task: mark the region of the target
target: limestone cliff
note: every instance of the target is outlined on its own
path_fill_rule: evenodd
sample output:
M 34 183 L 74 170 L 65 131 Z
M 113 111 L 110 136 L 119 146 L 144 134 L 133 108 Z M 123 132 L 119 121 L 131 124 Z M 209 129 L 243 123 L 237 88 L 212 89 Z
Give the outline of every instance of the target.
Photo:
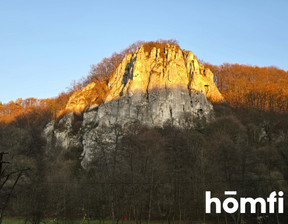
M 204 67 L 190 51 L 181 50 L 178 46 L 167 44 L 158 48 L 157 47 L 147 48 L 147 46 L 142 46 L 132 53 L 126 55 L 120 64 L 111 76 L 105 89 L 97 87 L 96 83 L 91 83 L 81 90 L 72 95 L 66 107 L 66 111 L 73 111 L 68 115 L 64 116 L 58 123 L 62 124 L 62 131 L 56 128 L 56 124 L 50 124 L 47 128 L 45 134 L 48 140 L 48 148 L 57 145 L 65 149 L 72 147 L 71 142 L 79 148 L 80 144 L 83 150 L 82 166 L 86 168 L 97 162 L 97 158 L 103 150 L 113 150 L 119 139 L 115 132 L 116 127 L 126 128 L 127 124 L 137 121 L 147 125 L 162 127 L 166 122 L 177 127 L 192 126 L 194 118 L 200 118 L 211 119 L 213 107 L 210 101 L 216 102 L 224 100 L 222 96 L 215 85 L 212 72 Z M 82 123 L 78 132 L 72 131 L 73 121 L 74 117 L 73 112 L 82 112 Z

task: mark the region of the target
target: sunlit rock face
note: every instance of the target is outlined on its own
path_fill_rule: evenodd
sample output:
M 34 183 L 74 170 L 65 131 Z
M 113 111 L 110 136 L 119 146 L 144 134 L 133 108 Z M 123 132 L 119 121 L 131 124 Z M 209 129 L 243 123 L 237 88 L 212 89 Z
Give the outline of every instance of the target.
M 164 49 L 160 49 L 153 48 L 147 52 L 143 46 L 141 47 L 132 54 L 126 55 L 109 82 L 110 91 L 105 101 L 105 103 L 124 95 L 132 96 L 137 93 L 147 94 L 151 91 L 157 89 L 176 89 L 182 88 L 189 92 L 194 91 L 200 92 L 206 96 L 211 100 L 216 102 L 224 99 L 218 90 L 213 80 L 213 74 L 207 67 L 207 69 L 201 64 L 198 61 L 191 51 L 180 50 L 178 46 L 167 44 Z
M 76 92 L 70 97 L 65 109 L 68 111 L 72 111 L 78 113 L 83 111 L 88 104 L 89 106 L 89 100 L 91 96 L 95 95 L 93 91 L 96 85 L 93 81 L 92 83 L 90 83 L 81 90 Z
M 55 133 L 59 141 L 63 138 L 65 142 L 55 144 L 64 146 L 68 145 L 66 136 L 70 136 L 72 140 L 79 139 L 79 142 L 74 144 L 81 144 L 83 149 L 82 158 L 82 167 L 88 168 L 96 163 L 103 151 L 112 151 L 121 138 L 117 133 L 119 128 L 124 129 L 129 123 L 138 122 L 151 126 L 163 127 L 166 123 L 180 128 L 182 127 L 193 126 L 195 119 L 201 118 L 210 121 L 213 116 L 213 107 L 210 101 L 217 102 L 224 100 L 214 83 L 212 72 L 204 67 L 190 51 L 181 50 L 178 46 L 166 44 L 165 47 L 146 49 L 143 45 L 133 53 L 126 55 L 109 80 L 106 93 L 102 103 L 94 103 L 90 100 L 89 105 L 87 105 L 87 99 L 97 99 L 97 92 L 91 97 L 92 90 L 95 89 L 95 85 L 91 84 L 72 95 L 66 107 L 70 111 L 78 112 L 86 108 L 83 113 L 83 118 L 81 128 L 77 134 L 77 139 L 71 131 L 64 130 L 63 136 L 58 132 L 57 128 L 52 131 L 49 128 L 49 133 Z M 69 124 L 66 117 L 64 122 Z

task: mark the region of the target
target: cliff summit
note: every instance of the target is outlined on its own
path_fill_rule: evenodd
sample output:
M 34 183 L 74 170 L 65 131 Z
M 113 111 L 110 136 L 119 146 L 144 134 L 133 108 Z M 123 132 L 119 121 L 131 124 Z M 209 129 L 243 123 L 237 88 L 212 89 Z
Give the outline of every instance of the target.
M 104 103 L 117 99 L 122 96 L 131 96 L 137 93 L 147 94 L 156 89 L 167 89 L 184 88 L 190 93 L 193 91 L 197 91 L 205 95 L 211 102 L 218 102 L 224 100 L 221 94 L 218 90 L 213 79 L 213 73 L 202 65 L 198 61 L 191 51 L 181 50 L 178 46 L 167 43 L 158 48 L 144 45 L 140 46 L 135 52 L 125 55 L 122 61 L 110 78 L 108 82 L 108 86 L 99 88 L 93 81 L 81 90 L 74 93 L 70 98 L 66 108 L 67 111 L 81 112 L 83 109 L 92 104 L 99 104 L 99 98 L 103 99 Z

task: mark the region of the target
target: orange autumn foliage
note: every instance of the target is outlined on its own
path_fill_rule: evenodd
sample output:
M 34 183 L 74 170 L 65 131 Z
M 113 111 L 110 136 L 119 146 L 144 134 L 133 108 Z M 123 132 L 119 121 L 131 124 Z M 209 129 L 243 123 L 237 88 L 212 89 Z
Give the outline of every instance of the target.
M 232 106 L 236 108 L 253 108 L 265 111 L 275 111 L 280 112 L 288 110 L 288 72 L 274 67 L 261 67 L 226 63 L 222 65 L 218 66 L 205 63 L 205 67 L 208 67 L 214 74 L 215 82 L 217 86 L 227 102 Z M 160 48 L 163 52 L 167 43 L 179 47 L 177 40 L 159 40 L 151 42 L 139 41 L 134 43 L 119 53 L 113 53 L 111 57 L 105 58 L 97 64 L 91 66 L 90 74 L 85 78 L 77 82 L 73 83 L 67 92 L 63 92 L 54 98 L 42 99 L 29 98 L 12 101 L 6 104 L 0 104 L 0 122 L 5 123 L 13 122 L 16 118 L 20 117 L 24 114 L 28 114 L 34 111 L 48 111 L 49 115 L 54 119 L 67 112 L 65 109 L 68 101 L 72 94 L 82 89 L 88 84 L 93 82 L 97 85 L 91 90 L 92 94 L 87 97 L 87 105 L 94 103 L 99 104 L 105 99 L 108 91 L 107 86 L 109 79 L 126 54 L 132 53 L 142 45 L 145 51 L 149 52 L 154 47 Z
M 234 107 L 238 108 L 242 107 L 247 108 L 253 108 L 265 111 L 273 111 L 282 112 L 288 110 L 288 72 L 274 67 L 261 67 L 226 63 L 219 66 L 212 65 L 206 63 L 205 65 L 211 69 L 215 77 L 215 82 L 220 91 L 228 103 Z
M 65 106 L 72 92 L 67 93 L 63 92 L 57 97 L 53 98 L 42 99 L 30 98 L 24 99 L 24 100 L 20 98 L 15 101 L 11 101 L 6 104 L 0 104 L 0 121 L 3 125 L 11 123 L 16 121 L 20 119 L 24 116 L 24 117 L 34 113 L 42 114 L 46 114 L 46 119 L 55 119 L 57 115 Z

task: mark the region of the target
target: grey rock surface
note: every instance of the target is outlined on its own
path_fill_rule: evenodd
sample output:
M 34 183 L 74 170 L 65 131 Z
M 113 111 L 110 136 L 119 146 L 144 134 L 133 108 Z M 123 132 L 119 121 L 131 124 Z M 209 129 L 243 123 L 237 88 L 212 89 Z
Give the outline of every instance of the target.
M 205 71 L 204 66 L 200 64 L 191 52 L 183 51 L 173 46 L 167 45 L 164 54 L 160 58 L 160 49 L 153 48 L 150 53 L 145 52 L 142 47 L 132 54 L 127 54 L 112 76 L 109 81 L 109 92 L 104 102 L 99 105 L 91 105 L 81 114 L 80 118 L 71 112 L 63 116 L 59 121 L 49 123 L 44 131 L 44 135 L 47 140 L 47 150 L 56 147 L 68 150 L 74 147 L 82 148 L 82 166 L 87 169 L 101 159 L 101 155 L 113 151 L 121 139 L 122 133 L 130 123 L 137 122 L 154 127 L 163 127 L 166 123 L 179 128 L 184 127 L 193 127 L 195 119 L 205 119 L 209 121 L 213 118 L 213 107 L 211 103 L 207 98 L 221 100 L 223 99 L 213 81 L 213 74 L 208 70 Z M 69 107 L 73 106 L 77 100 L 76 94 L 69 102 L 74 102 Z M 87 107 L 87 104 L 80 107 L 76 105 L 77 109 Z M 78 91 L 77 96 L 82 95 Z

